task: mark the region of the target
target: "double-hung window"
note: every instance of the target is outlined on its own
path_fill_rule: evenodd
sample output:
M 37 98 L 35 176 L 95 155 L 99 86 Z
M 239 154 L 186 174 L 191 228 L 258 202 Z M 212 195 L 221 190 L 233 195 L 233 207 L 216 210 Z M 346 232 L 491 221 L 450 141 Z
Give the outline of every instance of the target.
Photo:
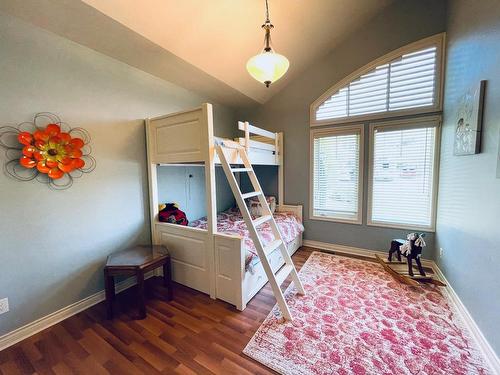
M 439 124 L 439 117 L 400 120 L 370 125 L 370 148 L 368 224 L 412 229 L 429 230 L 434 230 L 434 212 L 436 191 Z
M 362 159 L 363 131 L 362 126 L 350 126 L 324 130 L 316 130 L 311 132 L 312 168 L 312 187 L 311 217 L 320 219 L 359 223 L 361 219 L 362 195 Z

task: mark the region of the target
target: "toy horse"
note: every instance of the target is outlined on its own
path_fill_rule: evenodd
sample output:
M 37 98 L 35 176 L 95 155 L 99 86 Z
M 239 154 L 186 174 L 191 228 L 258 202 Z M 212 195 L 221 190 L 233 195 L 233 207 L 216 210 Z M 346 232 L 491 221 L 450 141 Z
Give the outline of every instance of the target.
M 424 239 L 425 235 L 424 233 L 411 233 L 407 235 L 407 241 L 395 240 L 391 241 L 391 247 L 389 251 L 388 261 L 391 262 L 393 253 L 397 254 L 398 261 L 402 262 L 401 261 L 401 255 L 404 255 L 407 259 L 408 269 L 408 273 L 411 277 L 414 276 L 412 264 L 414 258 L 417 265 L 419 272 L 421 276 L 426 276 L 422 266 L 420 258 L 421 258 L 422 248 L 426 246 Z

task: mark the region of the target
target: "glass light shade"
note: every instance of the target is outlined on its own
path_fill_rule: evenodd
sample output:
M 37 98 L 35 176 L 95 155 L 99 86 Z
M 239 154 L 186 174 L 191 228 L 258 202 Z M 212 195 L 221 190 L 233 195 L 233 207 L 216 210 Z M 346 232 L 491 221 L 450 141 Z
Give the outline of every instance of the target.
M 289 60 L 284 56 L 271 51 L 267 52 L 264 52 L 249 59 L 246 65 L 247 70 L 252 77 L 258 81 L 263 83 L 267 86 L 281 78 L 287 71 L 289 67 Z

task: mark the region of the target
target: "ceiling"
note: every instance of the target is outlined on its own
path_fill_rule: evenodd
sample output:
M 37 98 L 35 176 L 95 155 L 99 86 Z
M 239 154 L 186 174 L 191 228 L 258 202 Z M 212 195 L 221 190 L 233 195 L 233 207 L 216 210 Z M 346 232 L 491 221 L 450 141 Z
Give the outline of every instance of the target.
M 248 59 L 259 52 L 263 45 L 263 32 L 260 27 L 264 20 L 264 0 L 71 0 L 3 0 L 0 4 L 0 10 L 4 10 L 44 28 L 120 60 L 159 77 L 213 98 L 221 103 L 236 106 L 246 106 L 267 101 L 310 64 L 330 51 L 349 34 L 385 8 L 392 0 L 269 0 L 271 20 L 275 27 L 272 33 L 273 46 L 277 52 L 287 56 L 290 61 L 290 71 L 281 79 L 267 88 L 249 76 L 245 68 Z
M 291 63 L 289 73 L 273 87 L 267 89 L 261 84 L 250 77 L 245 68 L 247 60 L 262 49 L 264 34 L 260 27 L 265 19 L 264 0 L 141 0 L 83 0 L 88 4 L 131 29 L 249 97 L 261 103 L 267 100 L 290 80 L 310 63 L 330 50 L 347 34 L 362 24 L 388 4 L 390 0 L 269 0 L 271 20 L 275 27 L 272 33 L 272 41 L 276 51 L 287 56 Z

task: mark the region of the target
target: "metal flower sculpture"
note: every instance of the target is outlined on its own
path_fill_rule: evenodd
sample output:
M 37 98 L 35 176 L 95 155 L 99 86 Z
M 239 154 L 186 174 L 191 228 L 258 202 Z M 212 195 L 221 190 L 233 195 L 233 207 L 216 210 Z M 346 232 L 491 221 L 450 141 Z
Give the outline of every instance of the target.
M 47 183 L 51 188 L 59 190 L 66 189 L 73 185 L 73 179 L 95 170 L 96 160 L 91 156 L 90 137 L 87 131 L 81 128 L 72 128 L 67 124 L 61 121 L 59 117 L 51 113 L 44 112 L 36 114 L 32 122 L 23 122 L 16 127 L 8 126 L 0 127 L 0 144 L 6 151 L 7 160 L 4 166 L 4 170 L 9 176 L 22 181 L 28 181 L 36 179 L 40 182 Z

